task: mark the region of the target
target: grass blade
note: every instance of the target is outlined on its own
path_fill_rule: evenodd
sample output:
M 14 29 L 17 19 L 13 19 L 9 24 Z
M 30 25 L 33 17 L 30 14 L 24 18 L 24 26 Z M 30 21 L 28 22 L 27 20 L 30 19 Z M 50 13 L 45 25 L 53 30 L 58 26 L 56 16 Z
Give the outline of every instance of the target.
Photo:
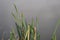
M 28 40 L 30 40 L 30 25 L 28 25 Z
M 26 32 L 26 24 L 25 19 L 23 13 L 21 13 L 22 25 L 25 29 Z
M 36 16 L 36 25 L 38 28 L 39 21 L 38 23 L 38 18 Z
M 34 40 L 36 40 L 36 27 L 34 27 Z
M 60 19 L 59 19 L 56 25 L 56 27 L 53 33 L 51 40 L 56 40 L 56 32 L 58 27 L 60 23 Z
M 21 29 L 19 32 L 19 27 L 17 23 L 15 23 L 16 25 L 17 30 L 19 38 L 21 38 Z
M 14 32 L 14 31 L 13 29 L 11 33 L 10 31 L 10 40 L 16 40 Z
M 18 12 L 16 5 L 14 3 L 14 7 L 16 11 L 17 14 Z
M 34 20 L 32 16 L 32 20 L 31 27 L 34 27 Z

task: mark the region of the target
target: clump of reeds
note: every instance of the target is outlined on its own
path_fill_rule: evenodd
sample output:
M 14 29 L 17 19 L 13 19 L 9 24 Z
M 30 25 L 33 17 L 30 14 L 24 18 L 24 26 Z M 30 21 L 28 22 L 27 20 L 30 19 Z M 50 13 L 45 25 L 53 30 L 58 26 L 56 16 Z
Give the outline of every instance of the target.
M 32 23 L 31 24 L 27 24 L 27 23 L 23 14 L 22 12 L 20 15 L 18 14 L 18 11 L 16 5 L 14 3 L 14 5 L 16 12 L 17 15 L 19 15 L 19 18 L 18 16 L 16 16 L 13 12 L 12 15 L 14 18 L 15 23 L 18 35 L 18 38 L 16 38 L 16 35 L 13 30 L 10 34 L 10 40 L 40 40 L 40 35 L 41 34 L 37 33 L 36 26 L 39 26 L 38 25 L 38 21 L 36 17 L 36 25 L 35 27 L 34 24 L 34 20 L 32 18 Z
M 40 40 L 40 33 L 37 31 L 36 26 L 38 27 L 38 20 L 36 16 L 36 26 L 34 26 L 34 20 L 32 19 L 32 23 L 31 24 L 29 24 L 26 22 L 25 18 L 22 12 L 20 15 L 18 14 L 18 11 L 16 5 L 14 4 L 14 7 L 16 11 L 16 13 L 17 15 L 14 14 L 12 11 L 12 15 L 14 17 L 15 25 L 16 25 L 16 29 L 17 29 L 18 37 L 16 35 L 14 31 L 14 29 L 10 32 L 10 39 L 9 40 Z M 51 40 L 57 40 L 56 33 L 58 27 L 60 23 L 60 19 L 58 20 L 56 27 L 52 35 L 52 37 Z M 2 36 L 2 40 L 4 40 L 3 36 Z M 18 17 L 17 15 L 19 15 Z

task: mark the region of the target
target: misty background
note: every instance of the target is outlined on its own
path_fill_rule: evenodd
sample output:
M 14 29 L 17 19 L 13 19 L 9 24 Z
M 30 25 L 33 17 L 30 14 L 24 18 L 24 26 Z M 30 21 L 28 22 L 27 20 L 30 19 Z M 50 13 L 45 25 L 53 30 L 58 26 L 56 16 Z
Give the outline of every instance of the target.
M 15 11 L 13 4 L 15 3 L 18 9 L 18 10 L 20 14 L 22 10 L 24 14 L 26 19 L 27 19 L 27 22 L 28 20 L 30 24 L 30 22 L 32 17 L 34 17 L 35 20 L 36 16 L 38 16 L 39 23 L 39 27 L 37 28 L 39 31 L 41 36 L 40 39 L 43 40 L 51 40 L 51 37 L 54 30 L 56 26 L 57 21 L 60 17 L 60 0 L 0 0 L 0 40 L 1 40 L 3 34 L 4 36 L 4 40 L 8 40 L 10 33 L 12 27 L 14 26 L 15 28 L 14 24 L 15 26 L 14 21 L 14 20 L 12 16 L 11 15 L 12 10 L 14 13 Z M 57 37 L 57 40 L 60 40 L 60 27 L 58 27 L 58 29 L 56 33 Z

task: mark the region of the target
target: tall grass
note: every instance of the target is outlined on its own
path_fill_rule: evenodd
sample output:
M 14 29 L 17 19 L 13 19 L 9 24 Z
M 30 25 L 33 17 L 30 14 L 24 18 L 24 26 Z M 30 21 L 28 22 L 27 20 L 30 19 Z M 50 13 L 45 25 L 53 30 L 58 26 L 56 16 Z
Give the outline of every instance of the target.
M 12 15 L 14 17 L 15 25 L 16 25 L 16 29 L 17 29 L 18 37 L 16 35 L 13 28 L 12 31 L 10 32 L 10 39 L 9 40 L 40 40 L 40 33 L 37 30 L 36 27 L 38 27 L 38 20 L 36 16 L 36 26 L 34 26 L 34 21 L 32 17 L 32 21 L 31 24 L 29 24 L 25 21 L 25 17 L 24 17 L 23 13 L 20 14 L 20 15 L 18 14 L 18 10 L 15 4 L 14 4 L 14 7 L 16 11 L 16 14 L 15 14 L 12 12 Z M 60 25 L 60 19 L 58 21 L 56 25 L 56 27 L 52 35 L 51 40 L 57 40 L 57 37 L 56 37 L 56 31 L 57 31 L 58 26 Z M 2 35 L 2 40 L 4 40 L 3 35 Z M 19 17 L 17 15 L 19 15 Z M 17 15 L 16 15 L 17 14 Z
M 18 13 L 18 10 L 15 4 L 14 3 L 14 7 L 16 11 L 16 13 L 15 15 L 13 12 L 12 11 L 12 15 L 14 18 L 15 23 L 18 35 L 18 38 L 16 38 L 16 33 L 15 35 L 13 30 L 10 34 L 10 40 L 40 40 L 40 33 L 37 34 L 36 26 L 34 26 L 34 20 L 32 18 L 32 23 L 31 24 L 27 24 L 26 20 L 25 22 L 25 18 L 22 12 L 20 15 Z M 36 17 L 36 24 L 38 27 L 38 21 Z M 20 16 L 18 19 L 18 16 L 16 16 L 16 14 L 18 15 Z

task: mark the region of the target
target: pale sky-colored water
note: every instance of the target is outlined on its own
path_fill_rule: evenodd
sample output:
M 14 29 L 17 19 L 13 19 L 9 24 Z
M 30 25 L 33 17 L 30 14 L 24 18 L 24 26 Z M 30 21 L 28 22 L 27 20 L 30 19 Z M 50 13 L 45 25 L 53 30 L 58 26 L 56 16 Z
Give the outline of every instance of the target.
M 29 21 L 30 22 L 33 15 L 34 18 L 34 20 L 37 15 L 39 19 L 39 23 L 40 23 L 38 28 L 40 32 L 41 36 L 41 40 L 50 40 L 52 32 L 53 32 L 56 25 L 57 20 L 60 18 L 60 0 L 0 0 L 0 38 L 1 40 L 2 32 L 4 32 L 4 36 L 6 36 L 5 39 L 6 40 L 7 40 L 7 39 L 9 36 L 9 32 L 12 26 L 14 26 L 14 22 L 12 16 L 11 17 L 11 12 L 14 11 L 15 12 L 13 5 L 15 3 L 20 13 L 22 12 L 20 11 L 23 11 L 25 16 L 28 22 Z M 60 38 L 60 30 L 59 32 L 60 26 L 57 31 L 57 40 L 60 40 L 59 36 Z

